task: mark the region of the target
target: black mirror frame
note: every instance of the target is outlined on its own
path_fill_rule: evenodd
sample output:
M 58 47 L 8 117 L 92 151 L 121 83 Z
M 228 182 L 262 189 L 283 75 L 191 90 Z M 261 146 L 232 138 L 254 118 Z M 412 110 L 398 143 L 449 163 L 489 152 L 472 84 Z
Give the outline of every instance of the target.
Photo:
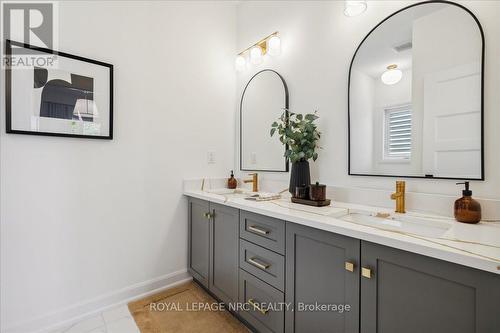
M 260 74 L 264 72 L 270 72 L 274 73 L 279 77 L 283 84 L 285 95 L 285 104 L 284 108 L 285 110 L 285 114 L 288 118 L 289 100 L 289 93 L 287 84 L 283 77 L 277 71 L 270 69 L 265 69 L 258 72 L 252 76 L 245 86 L 241 96 L 240 103 L 240 123 L 239 134 L 240 146 L 239 144 L 240 150 L 240 171 L 249 171 L 272 172 L 289 172 L 289 162 L 288 158 L 284 157 L 285 162 L 285 166 L 284 170 L 275 170 L 253 169 L 243 169 L 242 143 L 242 114 L 243 110 L 242 109 L 244 96 L 247 89 L 249 85 L 254 78 Z M 284 152 L 289 149 L 286 143 Z
M 348 84 L 348 156 L 348 176 L 378 177 L 416 178 L 419 179 L 435 179 L 464 180 L 485 181 L 485 176 L 484 153 L 485 149 L 484 138 L 484 87 L 485 41 L 483 29 L 477 17 L 467 8 L 460 4 L 454 2 L 441 0 L 431 0 L 410 5 L 395 12 L 388 16 L 376 25 L 363 39 L 356 49 L 352 58 L 349 69 Z M 359 50 L 367 38 L 381 25 L 392 17 L 399 13 L 414 7 L 427 4 L 433 4 L 437 3 L 453 5 L 458 7 L 470 14 L 478 26 L 480 32 L 482 45 L 481 50 L 481 133 L 481 176 L 478 178 L 464 178 L 442 177 L 435 177 L 431 175 L 418 176 L 400 175 L 361 174 L 351 172 L 351 147 L 350 143 L 351 139 L 350 118 L 350 96 L 351 74 L 352 66 Z

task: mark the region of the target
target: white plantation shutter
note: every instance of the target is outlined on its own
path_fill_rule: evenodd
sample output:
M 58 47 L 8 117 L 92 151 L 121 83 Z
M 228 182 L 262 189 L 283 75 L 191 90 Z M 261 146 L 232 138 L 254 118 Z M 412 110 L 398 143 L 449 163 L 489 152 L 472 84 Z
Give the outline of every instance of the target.
M 411 104 L 401 106 L 386 108 L 385 111 L 385 127 L 384 150 L 384 158 L 389 159 L 409 159 L 411 155 L 411 145 L 412 123 L 412 115 Z

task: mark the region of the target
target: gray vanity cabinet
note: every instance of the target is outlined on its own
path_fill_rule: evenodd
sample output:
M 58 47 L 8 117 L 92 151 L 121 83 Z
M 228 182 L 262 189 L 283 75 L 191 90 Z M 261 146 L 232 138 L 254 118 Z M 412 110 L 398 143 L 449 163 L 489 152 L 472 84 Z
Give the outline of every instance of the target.
M 194 198 L 189 198 L 189 256 L 188 269 L 195 279 L 208 289 L 221 300 L 227 303 L 238 301 L 239 241 L 239 210 L 229 207 Z
M 287 311 L 285 315 L 285 332 L 324 332 L 359 332 L 359 273 L 360 241 L 355 239 L 287 222 L 286 229 L 286 273 L 285 300 L 293 306 L 295 311 Z M 344 304 L 350 305 L 350 311 L 341 313 L 330 311 L 304 311 L 303 305 L 313 306 L 317 304 L 333 305 Z
M 484 272 L 447 262 L 363 241 L 361 253 L 363 271 L 361 275 L 361 333 L 373 333 L 377 332 L 390 333 L 442 333 L 446 332 L 461 333 L 491 333 L 500 331 L 500 276 Z
M 188 235 L 188 269 L 191 275 L 208 289 L 210 259 L 210 220 L 208 215 L 210 211 L 209 201 L 200 200 L 195 198 L 190 198 L 188 204 L 189 223 L 188 226 L 189 230 Z
M 209 289 L 221 300 L 226 303 L 237 302 L 239 286 L 238 280 L 239 264 L 239 210 L 234 208 L 212 203 L 210 203 L 211 215 L 211 225 L 212 229 L 210 233 L 211 253 L 212 262 L 210 266 L 211 270 L 209 284 Z
M 189 198 L 189 273 L 224 303 L 238 302 L 259 305 L 246 311 L 241 311 L 237 314 L 259 332 L 311 333 L 316 332 L 353 333 L 473 333 L 487 333 L 500 332 L 500 276 L 444 261 L 265 216 L 194 198 Z M 284 301 L 287 309 L 262 309 L 259 304 L 279 304 Z M 334 306 L 350 306 L 342 312 L 335 311 Z

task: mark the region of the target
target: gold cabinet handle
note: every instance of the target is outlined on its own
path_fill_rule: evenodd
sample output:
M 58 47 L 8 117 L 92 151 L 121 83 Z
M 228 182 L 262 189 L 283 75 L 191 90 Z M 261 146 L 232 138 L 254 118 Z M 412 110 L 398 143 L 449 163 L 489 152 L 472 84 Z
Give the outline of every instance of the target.
M 270 231 L 259 228 L 255 226 L 250 226 L 249 225 L 248 230 L 258 234 L 264 235 L 268 235 L 270 232 Z
M 361 271 L 361 275 L 366 278 L 371 279 L 373 274 L 371 269 L 370 268 L 362 267 Z
M 248 303 L 254 307 L 254 310 L 256 310 L 260 312 L 261 314 L 266 315 L 268 313 L 269 309 L 262 309 L 258 303 L 253 299 L 249 299 L 248 302 Z
M 346 261 L 345 264 L 345 270 L 349 271 L 350 272 L 354 272 L 355 264 L 351 262 Z
M 270 266 L 270 264 L 265 263 L 261 263 L 255 260 L 257 258 L 250 258 L 246 261 L 249 263 L 263 270 L 265 270 L 269 268 Z

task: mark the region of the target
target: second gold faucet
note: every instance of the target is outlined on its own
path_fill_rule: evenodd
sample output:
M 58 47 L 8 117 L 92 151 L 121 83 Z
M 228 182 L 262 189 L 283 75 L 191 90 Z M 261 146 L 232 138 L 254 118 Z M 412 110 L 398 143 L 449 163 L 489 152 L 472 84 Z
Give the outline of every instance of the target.
M 406 213 L 405 208 L 405 181 L 396 181 L 396 192 L 391 194 L 391 199 L 396 201 L 396 207 L 395 212 L 398 213 Z

